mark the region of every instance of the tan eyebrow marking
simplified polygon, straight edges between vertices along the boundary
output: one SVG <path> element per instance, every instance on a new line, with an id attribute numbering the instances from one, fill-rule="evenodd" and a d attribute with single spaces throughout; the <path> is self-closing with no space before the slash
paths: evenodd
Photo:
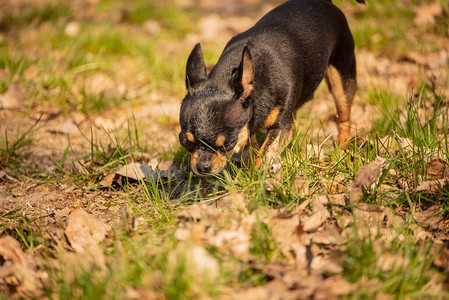
<path id="1" fill-rule="evenodd" d="M 195 141 L 195 137 L 194 136 L 191 132 L 187 132 L 186 134 L 187 140 L 193 143 Z"/>
<path id="2" fill-rule="evenodd" d="M 225 137 L 224 135 L 219 135 L 217 138 L 215 143 L 217 147 L 222 147 L 224 143 L 226 138 Z"/>

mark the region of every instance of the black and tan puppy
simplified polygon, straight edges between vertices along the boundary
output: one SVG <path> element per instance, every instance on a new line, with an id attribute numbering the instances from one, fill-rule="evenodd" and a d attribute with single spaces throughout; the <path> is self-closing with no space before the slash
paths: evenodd
<path id="1" fill-rule="evenodd" d="M 349 137 L 351 105 L 356 91 L 356 65 L 354 51 L 354 41 L 343 13 L 328 0 L 291 0 L 279 6 L 268 13 L 250 29 L 234 37 L 229 41 L 217 63 L 208 75 L 205 65 L 200 44 L 195 45 L 188 59 L 186 69 L 186 80 L 187 94 L 182 103 L 180 114 L 181 131 L 179 137 L 181 143 L 191 154 L 191 169 L 198 175 L 220 172 L 226 164 L 227 158 L 251 144 L 269 161 L 277 154 L 281 140 L 287 136 L 292 126 L 297 109 L 306 102 L 312 99 L 315 91 L 324 77 L 336 103 L 339 135 L 338 144 L 344 143 Z M 254 134 L 260 129 L 267 129 L 267 135 L 263 144 L 259 149 Z M 256 168 L 261 165 L 260 157 L 256 162 Z"/>

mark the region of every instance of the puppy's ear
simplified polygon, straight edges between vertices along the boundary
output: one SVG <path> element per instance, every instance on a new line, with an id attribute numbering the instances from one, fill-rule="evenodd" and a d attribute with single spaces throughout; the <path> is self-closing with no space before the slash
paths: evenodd
<path id="1" fill-rule="evenodd" d="M 194 47 L 189 56 L 186 67 L 186 87 L 188 91 L 195 88 L 202 81 L 207 79 L 207 72 L 202 51 L 201 46 L 198 42 Z"/>
<path id="2" fill-rule="evenodd" d="M 246 44 L 243 49 L 241 62 L 237 70 L 233 74 L 232 78 L 234 87 L 236 91 L 240 96 L 240 101 L 245 101 L 250 95 L 254 88 L 253 84 L 254 78 L 254 65 L 251 56 L 250 52 Z"/>

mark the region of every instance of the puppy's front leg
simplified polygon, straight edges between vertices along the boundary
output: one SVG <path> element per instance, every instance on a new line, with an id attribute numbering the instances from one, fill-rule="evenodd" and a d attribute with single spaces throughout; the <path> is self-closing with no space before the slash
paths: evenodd
<path id="1" fill-rule="evenodd" d="M 260 147 L 257 140 L 256 134 L 252 134 L 249 142 L 248 142 L 243 150 L 243 152 L 241 158 L 241 163 L 246 166 L 249 166 L 251 161 L 251 152 L 258 151 L 260 150 Z"/>
<path id="2" fill-rule="evenodd" d="M 260 149 L 259 153 L 264 157 L 267 164 L 271 163 L 279 154 L 280 147 L 282 139 L 285 135 L 286 131 L 277 128 L 275 129 L 269 129 L 266 136 L 264 143 Z M 255 168 L 258 169 L 262 166 L 262 157 L 258 156 L 255 162 Z"/>

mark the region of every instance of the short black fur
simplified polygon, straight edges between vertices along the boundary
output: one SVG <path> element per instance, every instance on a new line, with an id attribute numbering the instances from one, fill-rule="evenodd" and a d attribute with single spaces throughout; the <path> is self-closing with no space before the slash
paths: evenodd
<path id="1" fill-rule="evenodd" d="M 336 103 L 339 123 L 339 143 L 347 139 L 349 134 L 342 124 L 349 124 L 350 109 L 356 86 L 356 69 L 354 51 L 354 42 L 345 17 L 341 11 L 328 0 L 291 0 L 277 7 L 263 17 L 250 29 L 232 38 L 225 47 L 216 65 L 207 73 L 200 44 L 194 47 L 188 59 L 186 69 L 186 84 L 187 94 L 182 103 L 180 114 L 181 132 L 179 136 L 181 144 L 192 154 L 192 169 L 198 174 L 221 171 L 223 164 L 216 165 L 214 154 L 217 151 L 221 153 L 240 151 L 239 138 L 246 137 L 248 141 L 261 127 L 267 129 L 267 139 L 261 149 L 261 153 L 269 153 L 274 140 L 285 137 L 292 126 L 294 115 L 300 106 L 313 98 L 314 92 L 325 76 Z M 248 128 L 248 136 L 245 136 L 244 128 Z"/>

